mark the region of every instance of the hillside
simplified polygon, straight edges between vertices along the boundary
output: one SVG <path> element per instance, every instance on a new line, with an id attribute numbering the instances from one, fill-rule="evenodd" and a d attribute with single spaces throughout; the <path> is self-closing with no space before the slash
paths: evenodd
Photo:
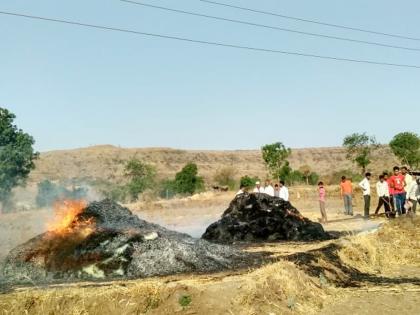
<path id="1" fill-rule="evenodd" d="M 232 167 L 237 171 L 238 177 L 244 175 L 254 175 L 265 176 L 266 172 L 259 150 L 215 151 L 192 151 L 163 148 L 123 148 L 106 145 L 78 149 L 46 152 L 42 153 L 36 164 L 36 168 L 30 176 L 30 183 L 35 183 L 44 179 L 57 180 L 74 179 L 72 178 L 91 180 L 104 180 L 112 182 L 118 182 L 122 179 L 124 163 L 131 158 L 135 157 L 153 165 L 157 168 L 159 177 L 164 178 L 171 177 L 188 162 L 194 162 L 198 165 L 200 174 L 208 180 L 212 179 L 217 170 L 226 166 Z M 294 169 L 306 164 L 310 166 L 312 170 L 322 175 L 328 175 L 344 169 L 358 170 L 346 159 L 344 149 L 337 147 L 329 148 L 316 148 L 294 149 L 289 161 Z M 382 147 L 376 152 L 374 161 L 370 168 L 374 172 L 381 172 L 386 169 L 390 169 L 393 165 L 398 163 L 388 147 Z"/>

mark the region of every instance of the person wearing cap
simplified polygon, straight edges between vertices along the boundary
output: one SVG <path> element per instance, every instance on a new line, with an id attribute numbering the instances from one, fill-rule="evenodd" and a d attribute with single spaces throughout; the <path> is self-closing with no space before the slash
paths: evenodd
<path id="1" fill-rule="evenodd" d="M 359 183 L 359 187 L 361 187 L 363 192 L 364 204 L 364 215 L 365 219 L 368 219 L 369 217 L 370 208 L 371 198 L 371 189 L 370 184 L 371 174 L 372 173 L 368 172 L 365 174 L 365 178 Z"/>
<path id="2" fill-rule="evenodd" d="M 264 193 L 264 189 L 265 188 L 261 187 L 261 185 L 260 181 L 257 181 L 256 184 L 256 186 L 253 191 L 255 193 Z"/>
<path id="3" fill-rule="evenodd" d="M 274 190 L 273 185 L 272 187 L 271 182 L 270 180 L 266 180 L 264 191 L 264 193 L 270 196 L 274 197 L 274 192 L 275 194 Z"/>

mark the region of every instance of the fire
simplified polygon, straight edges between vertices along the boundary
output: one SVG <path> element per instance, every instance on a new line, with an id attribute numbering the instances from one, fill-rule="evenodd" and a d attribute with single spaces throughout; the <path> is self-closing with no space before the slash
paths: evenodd
<path id="1" fill-rule="evenodd" d="M 53 220 L 47 223 L 47 231 L 56 234 L 60 235 L 64 235 L 76 232 L 80 232 L 86 236 L 92 233 L 94 229 L 94 223 L 92 218 L 90 219 L 80 221 L 75 218 L 84 211 L 87 205 L 86 201 L 80 200 L 76 201 L 72 200 L 65 200 L 67 201 L 57 202 L 54 207 L 54 211 L 55 215 Z"/>

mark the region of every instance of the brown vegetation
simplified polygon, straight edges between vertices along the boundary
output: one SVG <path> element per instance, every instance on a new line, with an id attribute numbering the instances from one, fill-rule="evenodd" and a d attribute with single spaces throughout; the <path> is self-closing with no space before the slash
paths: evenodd
<path id="1" fill-rule="evenodd" d="M 44 179 L 57 180 L 67 180 L 73 178 L 108 181 L 116 183 L 123 181 L 124 163 L 134 157 L 155 166 L 159 177 L 164 178 L 173 177 L 187 162 L 195 162 L 198 166 L 200 175 L 204 176 L 208 183 L 212 182 L 216 173 L 222 167 L 230 167 L 235 169 L 238 178 L 245 175 L 259 176 L 263 179 L 267 173 L 259 150 L 215 151 L 190 151 L 165 148 L 122 148 L 111 146 L 96 146 L 81 149 L 45 152 L 41 154 L 36 166 L 36 170 L 31 174 L 30 181 L 36 183 Z M 348 169 L 359 172 L 357 168 L 345 158 L 346 153 L 344 148 L 310 148 L 306 149 L 293 149 L 290 159 L 291 165 L 295 170 L 303 166 L 309 166 L 311 170 L 324 176 L 340 170 Z M 375 172 L 381 172 L 386 169 L 390 169 L 397 161 L 388 147 L 381 147 L 375 154 L 373 163 L 370 168 Z M 384 155 L 391 158 L 383 159 Z"/>

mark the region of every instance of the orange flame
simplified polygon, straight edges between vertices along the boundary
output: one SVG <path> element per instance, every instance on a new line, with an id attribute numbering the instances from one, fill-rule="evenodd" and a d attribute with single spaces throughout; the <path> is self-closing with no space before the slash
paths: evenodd
<path id="1" fill-rule="evenodd" d="M 47 231 L 51 232 L 55 234 L 62 235 L 73 233 L 76 231 L 81 232 L 86 236 L 92 233 L 94 229 L 93 223 L 94 223 L 92 218 L 87 220 L 79 221 L 75 218 L 86 208 L 87 204 L 85 201 L 81 200 L 75 201 L 71 200 L 67 200 L 55 204 L 54 209 L 55 215 L 53 220 L 47 223 Z"/>

